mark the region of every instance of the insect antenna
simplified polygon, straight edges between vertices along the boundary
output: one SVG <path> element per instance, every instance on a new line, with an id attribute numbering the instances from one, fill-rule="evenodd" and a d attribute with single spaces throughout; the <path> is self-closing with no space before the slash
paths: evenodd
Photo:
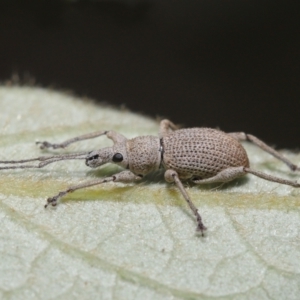
<path id="1" fill-rule="evenodd" d="M 37 168 L 41 168 L 45 167 L 45 166 L 58 161 L 68 160 L 85 159 L 86 157 L 90 152 L 80 152 L 78 153 L 66 154 L 47 156 L 42 156 L 34 158 L 22 160 L 14 160 L 0 161 L 0 164 L 10 165 L 8 166 L 0 166 L 0 170 L 13 169 L 22 169 Z M 34 161 L 38 161 L 41 163 L 35 164 L 27 164 L 31 162 L 36 162 Z"/>

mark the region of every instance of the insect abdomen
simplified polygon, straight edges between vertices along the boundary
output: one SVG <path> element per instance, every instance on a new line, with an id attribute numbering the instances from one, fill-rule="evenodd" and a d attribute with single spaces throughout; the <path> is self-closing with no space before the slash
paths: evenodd
<path id="1" fill-rule="evenodd" d="M 227 134 L 221 131 L 209 128 L 191 128 L 189 129 L 182 129 L 173 132 L 163 138 L 163 145 L 164 149 L 163 160 L 163 164 L 166 169 L 172 169 L 178 172 L 179 176 L 182 178 L 189 178 L 195 176 L 199 177 L 199 179 L 209 178 L 217 174 L 221 171 L 229 167 L 249 166 L 249 162 L 247 154 L 245 150 L 239 142 Z"/>

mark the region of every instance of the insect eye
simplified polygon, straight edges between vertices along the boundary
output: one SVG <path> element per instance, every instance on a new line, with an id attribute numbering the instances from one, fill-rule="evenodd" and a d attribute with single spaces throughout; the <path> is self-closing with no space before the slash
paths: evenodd
<path id="1" fill-rule="evenodd" d="M 113 162 L 121 162 L 123 159 L 123 155 L 120 153 L 116 153 L 113 157 L 113 159 L 112 157 Z"/>

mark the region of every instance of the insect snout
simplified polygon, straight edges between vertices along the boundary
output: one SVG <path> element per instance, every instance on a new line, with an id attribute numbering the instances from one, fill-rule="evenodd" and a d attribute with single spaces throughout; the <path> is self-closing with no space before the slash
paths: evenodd
<path id="1" fill-rule="evenodd" d="M 97 161 L 98 161 L 99 157 L 99 154 L 94 154 L 96 155 L 88 156 L 86 159 L 85 164 L 90 167 L 94 165 L 93 164 Z"/>

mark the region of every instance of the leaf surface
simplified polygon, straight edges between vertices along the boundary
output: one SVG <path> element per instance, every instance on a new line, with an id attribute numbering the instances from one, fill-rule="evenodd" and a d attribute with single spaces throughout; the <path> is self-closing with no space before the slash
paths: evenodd
<path id="1" fill-rule="evenodd" d="M 220 299 L 300 299 L 300 191 L 291 187 L 268 182 L 250 175 L 244 178 L 222 186 L 186 186 L 189 194 L 198 208 L 208 229 L 204 238 L 195 234 L 195 220 L 175 186 L 164 183 L 163 174 L 153 174 L 138 184 L 109 183 L 75 192 L 65 197 L 57 207 L 44 209 L 45 199 L 70 186 L 119 172 L 119 168 L 113 165 L 104 166 L 98 170 L 92 170 L 86 167 L 83 161 L 66 161 L 52 164 L 42 169 L 14 170 L 0 170 L 0 247 L 1 251 L 0 270 L 0 298 L 7 299 Z M 90 101 L 79 99 L 69 95 L 39 88 L 1 86 L 0 93 L 0 160 L 14 160 L 54 154 L 93 150 L 111 145 L 111 141 L 104 137 L 75 144 L 63 150 L 40 150 L 35 144 L 35 140 L 59 142 L 74 136 L 98 130 L 112 129 L 130 137 L 149 134 L 157 135 L 159 124 L 151 119 L 128 112 L 94 104 Z M 295 180 L 299 179 L 299 172 L 292 174 L 287 167 L 271 156 L 251 145 L 245 144 L 253 168 L 278 176 Z M 300 155 L 285 151 L 286 155 L 295 163 L 300 163 Z"/>

